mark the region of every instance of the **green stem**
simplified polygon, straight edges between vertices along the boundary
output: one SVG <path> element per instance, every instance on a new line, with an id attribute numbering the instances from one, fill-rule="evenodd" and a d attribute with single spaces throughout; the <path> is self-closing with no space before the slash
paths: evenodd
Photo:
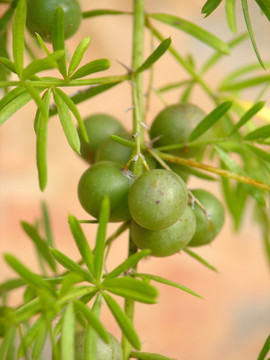
<path id="1" fill-rule="evenodd" d="M 223 177 L 233 179 L 246 184 L 254 186 L 263 190 L 270 190 L 270 184 L 263 183 L 252 178 L 245 176 L 226 170 L 211 166 L 206 164 L 200 163 L 190 159 L 181 158 L 170 154 L 160 152 L 156 150 L 151 150 L 150 153 L 155 153 L 158 157 L 167 162 L 169 162 L 181 164 L 201 169 L 206 171 L 211 172 Z"/>
<path id="2" fill-rule="evenodd" d="M 144 121 L 143 100 L 143 75 L 140 73 L 132 75 L 132 88 L 133 116 L 133 133 L 135 136 L 135 145 L 137 161 L 134 165 L 133 169 L 134 173 L 139 177 L 143 170 L 142 160 L 140 162 L 141 147 L 144 143 L 144 127 L 140 124 Z M 145 21 L 144 4 L 144 0 L 133 0 L 134 17 L 133 24 L 133 39 L 132 62 L 132 67 L 135 71 L 143 62 L 144 32 Z M 132 350 L 132 346 L 124 335 L 122 338 L 123 360 L 128 360 Z M 134 314 L 134 301 L 126 298 L 124 308 L 129 319 L 133 322 Z M 128 257 L 137 252 L 137 250 L 130 236 L 129 241 L 129 250 Z"/>
<path id="3" fill-rule="evenodd" d="M 70 81 L 54 78 L 41 78 L 41 80 L 31 80 L 27 82 L 34 87 L 46 88 L 53 87 L 73 87 L 93 85 L 108 84 L 125 81 L 130 79 L 130 75 L 118 75 L 120 76 L 115 76 L 96 78 L 87 79 L 71 80 Z M 0 87 L 11 86 L 21 86 L 24 84 L 20 81 L 0 81 Z"/>

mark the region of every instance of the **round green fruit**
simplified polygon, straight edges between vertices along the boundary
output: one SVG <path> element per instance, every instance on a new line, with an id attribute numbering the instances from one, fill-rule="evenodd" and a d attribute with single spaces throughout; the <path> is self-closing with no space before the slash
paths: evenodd
<path id="1" fill-rule="evenodd" d="M 65 39 L 67 39 L 76 33 L 80 25 L 82 16 L 80 6 L 77 0 L 27 0 L 27 15 L 26 24 L 29 31 L 33 34 L 38 33 L 42 38 L 46 42 L 52 42 L 52 30 L 55 13 L 59 6 L 61 6 L 64 12 L 64 35 Z"/>
<path id="2" fill-rule="evenodd" d="M 207 244 L 213 241 L 214 239 L 220 231 L 224 223 L 225 215 L 223 206 L 219 200 L 211 193 L 205 190 L 199 189 L 191 191 L 194 196 L 201 204 L 207 212 L 207 215 L 204 210 L 195 202 L 194 207 L 194 212 L 196 219 L 197 226 L 195 233 L 188 246 L 199 246 Z"/>
<path id="3" fill-rule="evenodd" d="M 178 253 L 184 248 L 185 248 L 193 236 L 195 232 L 196 226 L 196 218 L 191 209 L 188 205 L 184 212 L 178 221 L 177 221 L 172 225 L 167 228 L 161 230 L 155 231 L 148 230 L 142 227 L 133 221 L 132 220 L 131 227 L 131 235 L 134 242 L 138 248 L 143 249 L 149 249 L 152 251 L 151 256 L 159 257 L 163 257 L 170 256 L 174 254 Z"/>
<path id="4" fill-rule="evenodd" d="M 155 169 L 144 173 L 134 182 L 130 189 L 128 197 L 128 202 L 130 213 L 135 222 L 146 229 L 151 230 L 160 230 L 168 227 L 175 223 L 182 215 L 187 205 L 188 195 L 185 183 L 179 176 L 171 171 L 160 169 Z"/>
<path id="5" fill-rule="evenodd" d="M 111 116 L 106 114 L 101 113 L 99 114 L 95 114 L 88 117 L 84 120 L 84 123 L 89 140 L 89 142 L 86 142 L 81 133 L 80 128 L 78 131 L 81 143 L 81 155 L 88 163 L 93 163 L 95 158 L 96 152 L 101 143 L 110 137 L 110 135 L 118 133 L 124 131 L 122 124 L 115 118 Z"/>
<path id="6" fill-rule="evenodd" d="M 113 161 L 118 163 L 124 167 L 130 158 L 132 153 L 132 148 L 127 147 L 115 141 L 110 138 L 107 138 L 101 143 L 96 152 L 95 157 L 95 162 L 104 161 Z M 115 134 L 122 138 L 126 140 L 132 141 L 132 136 L 126 132 L 122 132 L 117 134 Z"/>
<path id="7" fill-rule="evenodd" d="M 206 115 L 200 108 L 192 104 L 186 103 L 181 103 L 172 105 L 165 108 L 157 115 L 152 124 L 150 130 L 150 135 L 151 139 L 159 138 L 154 143 L 154 147 L 159 147 L 178 144 L 187 142 L 192 131 L 201 121 Z M 190 158 L 191 157 L 195 157 L 203 151 L 203 147 L 183 147 L 183 148 L 167 151 L 168 152 L 178 156 Z"/>
<path id="8" fill-rule="evenodd" d="M 123 360 L 123 354 L 121 346 L 119 342 L 113 335 L 109 333 L 109 337 L 110 341 L 107 345 L 98 335 L 97 340 L 96 356 L 95 360 Z M 84 346 L 85 336 L 85 331 L 80 331 L 75 334 L 75 360 L 85 360 Z"/>
<path id="9" fill-rule="evenodd" d="M 85 171 L 81 177 L 78 186 L 78 194 L 79 200 L 83 208 L 91 215 L 96 218 L 98 218 L 100 213 L 101 204 L 105 196 L 108 196 L 110 200 L 110 222 L 118 222 L 130 219 L 130 215 L 128 207 L 128 194 L 130 187 L 134 180 L 134 174 L 129 171 L 122 170 L 119 164 L 107 161 L 103 161 L 95 164 Z"/>

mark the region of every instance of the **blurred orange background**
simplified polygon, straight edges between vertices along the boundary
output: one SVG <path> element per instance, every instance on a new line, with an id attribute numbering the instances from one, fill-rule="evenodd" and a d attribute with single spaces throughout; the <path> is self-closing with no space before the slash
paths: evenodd
<path id="1" fill-rule="evenodd" d="M 166 277 L 190 288 L 202 295 L 204 301 L 173 288 L 157 284 L 160 294 L 158 305 L 136 305 L 135 326 L 143 343 L 143 350 L 160 353 L 180 360 L 253 360 L 257 358 L 260 349 L 270 330 L 270 304 L 269 271 L 259 228 L 253 221 L 251 208 L 247 208 L 241 231 L 237 234 L 232 233 L 232 223 L 228 215 L 222 232 L 212 245 L 194 250 L 218 268 L 219 273 L 214 273 L 183 253 L 165 259 L 149 258 L 141 263 L 139 270 Z M 33 246 L 22 230 L 20 221 L 34 222 L 41 215 L 41 201 L 46 201 L 50 211 L 56 247 L 77 261 L 80 257 L 69 230 L 67 217 L 70 213 L 81 219 L 86 219 L 87 215 L 80 205 L 77 196 L 77 186 L 79 178 L 87 166 L 71 149 L 68 145 L 57 117 L 52 118 L 49 125 L 48 142 L 48 185 L 43 194 L 39 191 L 35 155 L 35 137 L 33 126 L 36 106 L 32 102 L 19 111 L 1 127 L 0 132 L 0 252 L 13 254 L 33 270 L 39 269 Z M 104 75 L 124 74 L 125 70 L 119 63 L 131 65 L 132 23 L 129 16 L 107 16 L 83 21 L 80 31 L 66 43 L 71 54 L 80 40 L 91 34 L 92 40 L 82 63 L 99 58 L 109 58 L 112 66 Z M 224 3 L 208 18 L 204 20 L 200 11 L 204 1 L 148 0 L 145 7 L 148 12 L 164 12 L 185 18 L 203 27 L 226 41 L 232 38 L 225 19 Z M 114 115 L 131 131 L 132 113 L 126 111 L 131 105 L 131 89 L 129 83 L 124 83 L 80 105 L 79 110 L 83 116 L 98 112 L 105 112 Z M 257 60 L 248 39 L 237 49 L 232 51 L 232 57 L 226 57 L 204 77 L 214 90 L 222 77 L 233 69 Z M 156 23 L 165 38 L 171 35 L 173 44 L 184 57 L 191 52 L 198 67 L 213 53 L 210 48 L 187 35 L 170 27 Z M 176 81 L 189 78 L 185 72 L 168 53 L 154 67 L 154 86 L 158 87 Z M 250 3 L 250 12 L 260 53 L 265 60 L 270 58 L 269 36 L 270 25 L 260 13 L 256 5 Z M 132 11 L 132 1 L 80 0 L 83 10 L 110 8 Z M 106 268 L 111 269 L 124 259 L 127 253 L 127 235 L 123 234 L 114 244 Z M 197 85 L 191 100 L 209 113 L 214 106 Z M 192 179 L 187 186 L 209 188 L 222 200 L 220 185 Z M 159 98 L 153 94 L 146 122 L 150 123 L 163 106 Z M 120 331 L 105 306 L 102 316 L 108 330 L 120 338 Z M 14 277 L 14 273 L 0 257 L 1 281 Z M 93 245 L 97 226 L 83 225 L 85 232 Z M 179 91 L 172 91 L 164 96 L 166 103 L 171 104 L 179 100 Z M 237 7 L 239 33 L 245 30 L 241 8 Z M 145 58 L 149 53 L 150 35 L 146 31 L 145 42 Z M 254 100 L 257 93 L 246 91 L 244 100 Z M 110 224 L 108 232 L 112 233 L 117 228 L 117 224 Z M 70 95 L 77 89 L 66 89 Z M 13 297 L 12 302 L 16 304 L 19 297 Z M 145 77 L 145 90 L 147 85 L 148 73 Z M 267 92 L 263 100 L 270 98 Z"/>

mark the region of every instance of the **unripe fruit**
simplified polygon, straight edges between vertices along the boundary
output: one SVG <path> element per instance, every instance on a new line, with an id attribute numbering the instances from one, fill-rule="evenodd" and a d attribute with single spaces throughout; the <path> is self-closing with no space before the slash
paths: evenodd
<path id="1" fill-rule="evenodd" d="M 159 138 L 154 143 L 154 147 L 158 147 L 183 143 L 184 145 L 188 140 L 190 135 L 193 130 L 201 121 L 205 117 L 205 113 L 195 105 L 187 103 L 181 103 L 177 104 L 171 105 L 165 108 L 157 115 L 152 124 L 150 130 L 150 135 L 151 139 Z M 183 157 L 194 157 L 201 153 L 203 147 L 183 147 L 183 148 L 172 150 L 167 152 Z"/>
<path id="2" fill-rule="evenodd" d="M 179 176 L 171 171 L 160 169 L 155 169 L 144 173 L 134 182 L 130 189 L 128 197 L 128 203 L 131 216 L 139 225 L 149 230 L 160 230 L 170 226 L 176 222 L 182 215 L 187 205 L 188 195 L 185 183 Z"/>
<path id="3" fill-rule="evenodd" d="M 96 356 L 95 360 L 123 360 L 123 354 L 121 346 L 119 342 L 113 335 L 109 333 L 110 343 L 108 344 L 103 341 L 98 335 L 97 340 L 97 345 Z M 75 334 L 75 360 L 86 360 L 85 358 L 84 349 L 85 333 L 84 331 L 80 331 Z"/>
<path id="4" fill-rule="evenodd" d="M 95 156 L 95 162 L 104 161 L 113 161 L 118 163 L 122 166 L 124 167 L 130 158 L 130 157 L 132 153 L 132 148 L 127 147 L 113 140 L 109 137 L 102 142 L 97 149 Z M 115 135 L 117 135 L 122 138 L 126 140 L 132 141 L 132 136 L 128 133 L 124 131 L 122 132 Z"/>
<path id="5" fill-rule="evenodd" d="M 195 190 L 192 190 L 192 193 L 205 209 L 210 217 L 208 218 L 204 210 L 195 202 L 194 209 L 194 216 L 195 214 L 197 224 L 195 234 L 187 246 L 199 246 L 207 244 L 214 240 L 216 236 L 220 231 L 224 223 L 225 214 L 223 206 L 219 200 L 211 193 L 206 190 L 199 189 Z"/>
<path id="6" fill-rule="evenodd" d="M 89 138 L 89 142 L 86 142 L 82 136 L 80 129 L 78 131 L 81 143 L 81 155 L 87 162 L 92 163 L 94 162 L 95 155 L 98 148 L 104 140 L 108 139 L 112 134 L 116 134 L 124 130 L 122 124 L 115 118 L 109 115 L 100 113 L 102 114 L 95 114 L 88 117 L 84 120 L 84 124 Z"/>
<path id="7" fill-rule="evenodd" d="M 82 175 L 78 185 L 78 194 L 79 200 L 84 209 L 91 215 L 96 218 L 98 218 L 100 213 L 101 204 L 105 196 L 108 196 L 110 200 L 110 221 L 115 222 L 124 221 L 130 219 L 130 215 L 128 207 L 128 194 L 130 187 L 134 180 L 133 174 L 129 171 L 129 172 L 122 170 L 120 165 L 116 163 L 107 161 L 103 161 L 93 165 L 87 170 Z"/>
<path id="8" fill-rule="evenodd" d="M 133 221 L 132 220 L 131 227 L 131 235 L 134 242 L 138 248 L 143 249 L 149 249 L 152 251 L 151 256 L 159 257 L 163 257 L 170 256 L 177 253 L 185 247 L 189 242 L 193 236 L 195 232 L 196 226 L 196 221 L 194 213 L 188 205 L 183 214 L 178 221 L 169 227 L 161 230 L 155 231 L 145 229 Z"/>
<path id="9" fill-rule="evenodd" d="M 65 39 L 67 39 L 76 33 L 80 25 L 82 19 L 80 6 L 77 0 L 27 0 L 27 15 L 26 24 L 29 31 L 33 34 L 38 33 L 42 38 L 46 42 L 52 42 L 52 31 L 54 16 L 56 11 L 59 6 L 61 6 L 64 12 L 64 35 Z"/>

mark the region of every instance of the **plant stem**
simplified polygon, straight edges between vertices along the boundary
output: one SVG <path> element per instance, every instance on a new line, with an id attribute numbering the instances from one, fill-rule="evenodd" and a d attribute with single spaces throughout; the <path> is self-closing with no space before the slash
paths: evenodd
<path id="1" fill-rule="evenodd" d="M 143 114 L 143 75 L 134 73 L 132 76 L 132 101 L 134 110 L 133 111 L 133 133 L 136 137 L 135 138 L 136 159 L 139 160 L 134 165 L 133 171 L 138 177 L 143 172 L 143 165 L 140 158 L 141 150 L 144 140 L 144 127 L 140 124 L 144 121 Z M 144 34 L 145 17 L 144 8 L 144 0 L 134 0 L 133 3 L 134 14 L 133 23 L 133 37 L 132 68 L 135 70 L 142 64 L 143 60 Z M 128 360 L 132 351 L 132 347 L 124 335 L 122 339 L 123 360 Z M 133 322 L 134 314 L 134 301 L 126 298 L 124 308 L 129 319 Z M 128 256 L 130 256 L 138 251 L 130 236 L 129 241 L 129 249 Z"/>

